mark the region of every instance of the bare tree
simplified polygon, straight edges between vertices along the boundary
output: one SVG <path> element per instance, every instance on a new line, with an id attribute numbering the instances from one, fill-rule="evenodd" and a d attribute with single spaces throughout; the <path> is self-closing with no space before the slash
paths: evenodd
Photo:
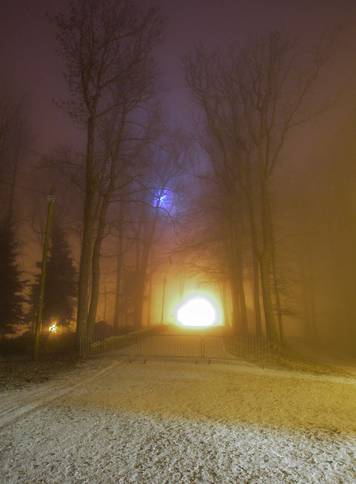
<path id="1" fill-rule="evenodd" d="M 320 72 L 327 59 L 326 48 L 314 49 L 309 63 L 303 58 L 304 54 L 296 42 L 277 31 L 257 41 L 251 47 L 238 51 L 233 48 L 224 54 L 211 55 L 199 49 L 186 60 L 186 73 L 188 83 L 196 100 L 203 111 L 208 138 L 214 154 L 210 158 L 213 165 L 214 176 L 221 180 L 221 191 L 235 218 L 231 221 L 227 216 L 228 225 L 235 224 L 240 215 L 239 207 L 243 206 L 250 229 L 250 238 L 253 257 L 254 292 L 257 331 L 259 324 L 259 294 L 261 289 L 264 320 L 268 339 L 275 342 L 278 338 L 278 330 L 275 318 L 275 302 L 279 303 L 278 285 L 273 281 L 276 256 L 275 238 L 273 229 L 272 182 L 276 168 L 283 158 L 283 150 L 294 128 L 306 122 L 310 117 L 310 109 L 306 109 Z M 234 248 L 239 241 L 230 234 L 231 243 Z M 237 236 L 241 239 L 241 229 Z"/>
<path id="2" fill-rule="evenodd" d="M 18 183 L 19 173 L 21 165 L 24 161 L 27 152 L 31 144 L 31 136 L 29 124 L 27 118 L 25 99 L 17 100 L 7 94 L 7 96 L 0 94 L 0 178 L 2 198 L 1 203 L 3 209 L 8 219 L 12 220 L 15 213 L 15 203 L 16 187 Z"/>
<path id="3" fill-rule="evenodd" d="M 64 106 L 75 121 L 79 122 L 85 131 L 86 145 L 84 160 L 85 182 L 85 194 L 83 214 L 83 228 L 79 277 L 77 324 L 78 339 L 87 337 L 87 328 L 90 299 L 89 284 L 92 270 L 93 252 L 98 252 L 98 245 L 102 237 L 101 230 L 106 205 L 109 203 L 108 196 L 102 196 L 100 182 L 103 172 L 102 157 L 98 156 L 98 129 L 104 118 L 111 115 L 117 109 L 123 114 L 127 109 L 131 109 L 131 95 L 137 100 L 145 92 L 153 77 L 151 51 L 160 34 L 160 20 L 156 9 L 150 9 L 144 12 L 137 9 L 132 0 L 104 0 L 100 2 L 93 0 L 77 0 L 72 2 L 67 12 L 57 15 L 53 19 L 57 29 L 58 42 L 66 69 L 65 73 L 71 97 Z M 111 180 L 105 192 L 111 192 Z M 115 163 L 110 164 L 109 173 L 114 169 Z M 110 180 L 116 177 L 109 174 Z M 95 237 L 98 243 L 95 248 Z M 99 232 L 97 225 L 99 219 Z"/>
<path id="4" fill-rule="evenodd" d="M 145 120 L 137 123 L 135 118 L 144 116 L 138 110 L 148 97 L 148 90 L 151 86 L 149 82 L 142 82 L 144 71 L 138 81 L 138 85 L 132 84 L 124 93 L 120 92 L 121 102 L 104 121 L 100 127 L 100 132 L 103 160 L 102 168 L 100 174 L 100 194 L 98 206 L 98 219 L 93 251 L 91 286 L 91 297 L 88 318 L 89 331 L 92 332 L 95 322 L 99 297 L 100 275 L 100 259 L 102 243 L 106 234 L 107 220 L 110 206 L 114 206 L 114 218 L 116 218 L 117 207 L 115 205 L 119 204 L 119 212 L 123 208 L 120 202 L 134 188 L 133 185 L 137 177 L 136 171 L 139 170 L 140 160 L 145 149 L 153 140 L 155 129 L 155 124 L 150 114 Z"/>
<path id="5" fill-rule="evenodd" d="M 129 191 L 126 191 L 126 198 L 121 199 L 119 211 L 119 224 L 124 231 L 120 239 L 120 249 L 118 253 L 118 267 L 119 271 L 116 289 L 117 294 L 116 307 L 119 308 L 119 298 L 124 294 L 126 303 L 121 305 L 121 318 L 125 320 L 124 324 L 139 327 L 143 324 L 144 301 L 152 274 L 156 268 L 156 262 L 153 257 L 155 243 L 160 234 L 176 223 L 176 208 L 187 151 L 187 142 L 181 135 L 165 132 L 157 128 L 156 135 L 141 153 L 141 168 L 136 171 L 135 179 Z M 122 269 L 126 265 L 126 272 Z"/>

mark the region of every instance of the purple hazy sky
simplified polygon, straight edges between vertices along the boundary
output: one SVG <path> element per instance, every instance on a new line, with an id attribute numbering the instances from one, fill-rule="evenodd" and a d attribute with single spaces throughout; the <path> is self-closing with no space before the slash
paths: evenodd
<path id="1" fill-rule="evenodd" d="M 338 24 L 342 24 L 347 31 L 356 19 L 356 2 L 351 0 L 162 0 L 155 2 L 148 0 L 140 0 L 139 4 L 147 5 L 153 3 L 159 4 L 166 21 L 164 38 L 156 53 L 160 71 L 160 92 L 166 115 L 172 124 L 186 124 L 192 117 L 190 98 L 185 86 L 181 66 L 181 57 L 197 44 L 206 44 L 210 46 L 220 46 L 228 42 L 245 43 L 250 38 L 276 28 L 294 32 L 303 39 L 311 37 L 319 32 L 326 31 Z M 38 152 L 46 152 L 61 144 L 74 142 L 77 135 L 66 115 L 59 111 L 52 100 L 65 96 L 65 86 L 62 75 L 62 64 L 56 53 L 56 47 L 53 29 L 46 17 L 46 12 L 54 12 L 65 7 L 66 1 L 60 0 L 2 0 L 0 7 L 0 45 L 1 65 L 0 82 L 4 89 L 26 95 L 30 106 L 32 126 Z"/>

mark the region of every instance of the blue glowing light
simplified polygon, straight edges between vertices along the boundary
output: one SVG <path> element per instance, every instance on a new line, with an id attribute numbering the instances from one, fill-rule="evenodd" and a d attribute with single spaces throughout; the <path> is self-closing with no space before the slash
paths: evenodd
<path id="1" fill-rule="evenodd" d="M 162 209 L 170 212 L 173 206 L 173 194 L 171 190 L 167 189 L 160 189 L 155 193 L 154 198 L 154 206 Z"/>

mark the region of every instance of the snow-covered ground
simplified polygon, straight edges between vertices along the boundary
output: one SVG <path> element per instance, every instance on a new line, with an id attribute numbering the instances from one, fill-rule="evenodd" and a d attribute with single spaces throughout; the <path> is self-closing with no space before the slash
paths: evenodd
<path id="1" fill-rule="evenodd" d="M 232 483 L 240 482 L 287 483 L 352 483 L 356 482 L 356 379 L 350 378 L 261 369 L 245 364 L 211 364 L 164 361 L 132 362 L 118 361 L 112 356 L 92 362 L 63 379 L 42 384 L 31 390 L 8 391 L 0 394 L 0 482 L 95 483 Z"/>

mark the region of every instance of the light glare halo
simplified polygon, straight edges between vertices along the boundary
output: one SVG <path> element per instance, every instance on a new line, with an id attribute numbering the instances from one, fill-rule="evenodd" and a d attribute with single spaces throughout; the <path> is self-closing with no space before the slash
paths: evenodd
<path id="1" fill-rule="evenodd" d="M 215 324 L 216 320 L 216 313 L 215 309 L 213 305 L 208 299 L 200 297 L 196 297 L 190 299 L 181 306 L 179 308 L 177 312 L 177 318 L 178 322 L 184 326 L 193 326 L 197 327 L 211 326 Z"/>

